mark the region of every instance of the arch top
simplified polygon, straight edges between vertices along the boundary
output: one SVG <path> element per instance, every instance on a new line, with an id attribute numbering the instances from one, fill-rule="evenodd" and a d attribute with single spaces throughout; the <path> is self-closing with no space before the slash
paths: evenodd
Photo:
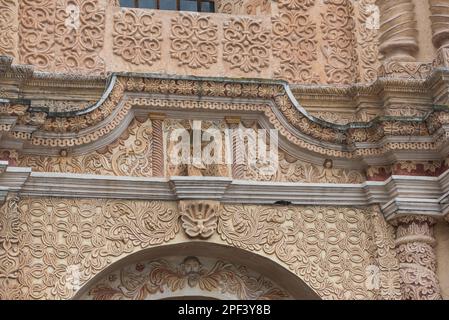
<path id="1" fill-rule="evenodd" d="M 267 258 L 239 248 L 206 242 L 187 242 L 187 243 L 167 245 L 146 249 L 123 258 L 110 265 L 85 284 L 75 295 L 73 299 L 80 300 L 122 299 L 129 300 L 177 299 L 199 297 L 203 299 L 248 300 L 295 299 L 302 299 L 313 300 L 321 298 L 299 278 L 279 264 Z"/>

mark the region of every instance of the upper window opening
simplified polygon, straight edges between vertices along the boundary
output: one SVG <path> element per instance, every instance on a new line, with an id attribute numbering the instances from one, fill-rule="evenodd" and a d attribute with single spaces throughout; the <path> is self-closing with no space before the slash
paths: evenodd
<path id="1" fill-rule="evenodd" d="M 121 7 L 138 8 L 154 9 L 167 10 L 190 11 L 201 12 L 215 12 L 214 0 L 120 0 Z"/>

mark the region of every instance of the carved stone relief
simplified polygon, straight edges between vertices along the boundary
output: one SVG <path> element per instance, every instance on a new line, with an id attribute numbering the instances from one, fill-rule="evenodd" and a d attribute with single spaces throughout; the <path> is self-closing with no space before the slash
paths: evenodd
<path id="1" fill-rule="evenodd" d="M 356 41 L 354 33 L 355 25 L 353 17 L 353 8 L 352 1 L 348 0 L 322 0 L 327 10 L 321 14 L 322 17 L 321 28 L 323 35 L 323 42 L 321 46 L 321 50 L 326 60 L 324 68 L 327 80 L 327 83 L 353 83 L 356 75 L 357 56 L 356 51 Z"/>
<path id="2" fill-rule="evenodd" d="M 72 297 L 79 288 L 108 265 L 129 254 L 168 242 L 178 234 L 182 222 L 176 204 L 171 202 L 158 202 L 88 199 L 37 198 L 24 198 L 19 201 L 13 199 L 3 206 L 2 210 L 7 210 L 3 216 L 0 238 L 3 250 L 0 256 L 0 280 L 5 281 L 5 273 L 12 289 L 7 292 L 20 299 L 63 299 Z M 395 257 L 390 245 L 392 239 L 381 215 L 372 209 L 345 208 L 341 207 L 225 205 L 218 210 L 217 232 L 223 243 L 277 259 L 299 277 L 322 297 L 329 299 L 393 298 L 397 296 L 398 279 L 395 275 Z M 377 267 L 381 272 L 379 289 L 370 289 L 368 271 Z M 15 262 L 14 267 L 10 268 L 10 260 Z M 74 277 L 79 282 L 73 283 Z"/>
<path id="3" fill-rule="evenodd" d="M 172 58 L 178 61 L 179 66 L 187 66 L 194 69 L 199 68 L 208 68 L 217 62 L 218 48 L 218 38 L 217 34 L 218 28 L 210 16 L 205 16 L 197 14 L 180 14 L 179 16 L 172 18 L 170 41 L 171 39 L 171 48 L 170 53 Z"/>
<path id="4" fill-rule="evenodd" d="M 244 72 L 259 72 L 263 69 L 268 67 L 271 53 L 270 44 L 270 33 L 263 25 L 261 20 L 252 19 L 246 18 L 232 18 L 224 24 L 223 55 L 223 59 L 228 62 L 231 69 L 237 68 Z"/>
<path id="5" fill-rule="evenodd" d="M 121 137 L 115 142 L 107 146 L 102 149 L 87 155 L 73 156 L 65 149 L 57 156 L 22 155 L 17 160 L 18 165 L 22 166 L 31 167 L 34 171 L 49 172 L 63 172 L 122 176 L 144 176 L 148 177 L 152 176 L 152 159 L 151 155 L 152 147 L 152 125 L 151 120 L 147 120 L 143 123 L 139 123 L 138 119 L 134 121 Z"/>
<path id="6" fill-rule="evenodd" d="M 117 12 L 114 17 L 113 48 L 114 53 L 126 61 L 136 65 L 147 65 L 151 66 L 154 62 L 161 59 L 162 25 L 160 20 L 155 16 L 154 12 L 147 12 L 143 10 L 128 10 Z"/>
<path id="7" fill-rule="evenodd" d="M 155 299 L 167 296 L 181 294 L 188 294 L 189 290 L 195 292 L 202 292 L 205 296 L 214 295 L 229 299 L 254 300 L 271 300 L 286 299 L 290 298 L 289 294 L 274 284 L 271 280 L 249 270 L 242 266 L 220 260 L 192 256 L 184 258 L 174 257 L 166 259 L 148 261 L 131 265 L 110 274 L 93 287 L 82 299 L 103 300 L 134 300 Z"/>
<path id="8" fill-rule="evenodd" d="M 0 55 L 16 56 L 17 46 L 18 38 L 17 40 L 18 24 L 18 0 L 0 0 Z"/>
<path id="9" fill-rule="evenodd" d="M 215 232 L 217 227 L 218 211 L 221 203 L 214 201 L 180 201 L 178 206 L 181 216 L 182 226 L 185 232 L 189 237 L 206 239 L 211 237 Z"/>
<path id="10" fill-rule="evenodd" d="M 396 241 L 397 253 L 400 264 L 400 270 L 403 295 L 404 299 L 411 300 L 436 300 L 441 299 L 441 295 L 438 278 L 436 274 L 436 258 L 434 249 L 435 241 L 433 233 L 433 226 L 435 222 L 434 218 L 423 216 L 408 216 L 396 219 L 393 223 L 397 226 L 396 233 Z"/>

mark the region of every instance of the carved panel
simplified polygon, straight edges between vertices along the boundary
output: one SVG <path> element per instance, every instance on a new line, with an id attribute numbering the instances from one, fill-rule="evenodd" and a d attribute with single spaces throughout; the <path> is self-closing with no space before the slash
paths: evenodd
<path id="1" fill-rule="evenodd" d="M 326 7 L 326 11 L 321 14 L 322 19 L 321 28 L 323 35 L 321 50 L 326 60 L 324 68 L 327 80 L 327 83 L 334 83 L 345 84 L 354 82 L 356 74 L 357 55 L 355 49 L 356 41 L 354 33 L 355 25 L 353 17 L 353 8 L 350 0 L 322 0 Z"/>
<path id="2" fill-rule="evenodd" d="M 18 16 L 18 0 L 0 0 L 0 55 L 6 55 L 15 56 L 17 48 Z"/>
<path id="3" fill-rule="evenodd" d="M 259 72 L 268 67 L 271 53 L 270 46 L 270 33 L 263 25 L 261 20 L 246 18 L 232 18 L 228 21 L 224 23 L 223 58 L 228 63 L 231 69 L 237 68 L 244 72 Z"/>
<path id="4" fill-rule="evenodd" d="M 379 65 L 379 59 L 378 55 L 379 51 L 378 44 L 380 12 L 378 6 L 375 5 L 376 0 L 361 0 L 354 3 L 357 9 L 356 20 L 357 29 L 356 30 L 359 65 L 359 70 L 357 80 L 359 82 L 371 82 L 377 79 L 377 73 Z"/>
<path id="5" fill-rule="evenodd" d="M 59 46 L 59 51 L 56 55 L 56 62 L 55 71 L 90 74 L 91 73 L 102 73 L 105 69 L 104 60 L 100 57 L 99 52 L 103 47 L 104 43 L 106 14 L 104 4 L 98 0 L 62 0 L 57 1 L 55 19 L 55 41 Z"/>
<path id="6" fill-rule="evenodd" d="M 172 18 L 170 41 L 171 39 L 171 47 L 170 54 L 173 59 L 178 60 L 178 64 L 181 66 L 185 65 L 191 68 L 209 68 L 213 64 L 217 62 L 218 48 L 218 38 L 217 34 L 218 26 L 213 21 L 210 16 L 205 16 L 197 14 L 181 14 L 176 17 Z"/>
<path id="7" fill-rule="evenodd" d="M 21 0 L 20 5 L 19 17 L 20 19 L 20 46 L 19 51 L 21 63 L 33 65 L 39 70 L 44 70 L 48 71 L 53 68 L 55 55 L 54 51 L 55 43 L 55 34 L 52 32 L 55 19 L 55 0 Z"/>
<path id="8" fill-rule="evenodd" d="M 141 176 L 148 177 L 152 176 L 152 129 L 151 120 L 148 120 L 142 124 L 135 120 L 133 124 L 129 127 L 122 137 L 115 142 L 102 149 L 87 155 L 73 156 L 64 151 L 58 156 L 45 156 L 23 155 L 18 160 L 18 165 L 30 167 L 35 171 L 48 172 L 64 172 L 124 176 Z"/>
<path id="9" fill-rule="evenodd" d="M 156 61 L 161 60 L 162 25 L 161 21 L 155 17 L 154 13 L 143 10 L 127 10 L 116 13 L 114 17 L 113 48 L 114 53 L 123 58 L 124 60 L 136 65 L 141 65 L 145 64 L 151 66 Z"/>
<path id="10" fill-rule="evenodd" d="M 244 249 L 276 256 L 281 261 L 287 264 L 289 268 L 324 298 L 343 299 L 375 298 L 374 293 L 366 289 L 367 272 L 372 254 L 374 249 L 380 254 L 378 262 L 383 263 L 394 260 L 391 251 L 383 251 L 381 242 L 387 240 L 377 237 L 376 241 L 378 245 L 377 250 L 371 239 L 371 222 L 369 211 L 365 210 L 345 208 L 315 207 L 278 207 L 225 205 L 219 217 L 218 232 L 223 240 L 232 245 Z M 389 266 L 384 264 L 382 268 L 383 272 L 382 287 L 379 298 L 394 298 L 397 294 L 399 282 L 399 277 L 389 277 L 388 272 Z M 371 221 L 376 224 L 380 224 L 379 219 Z M 390 237 L 387 232 L 384 237 Z"/>
<path id="11" fill-rule="evenodd" d="M 274 16 L 272 20 L 272 37 L 273 55 L 279 59 L 280 67 L 275 77 L 287 80 L 294 83 L 318 83 L 319 77 L 312 68 L 312 64 L 317 58 L 316 23 L 311 20 L 309 14 L 299 11 L 286 11 Z"/>
<path id="12" fill-rule="evenodd" d="M 64 299 L 72 297 L 78 288 L 117 258 L 126 253 L 164 243 L 175 237 L 179 229 L 178 212 L 175 204 L 160 202 L 105 200 L 94 199 L 90 200 L 74 199 L 74 200 L 47 198 L 43 199 L 25 199 L 19 203 L 20 231 L 19 239 L 21 260 L 19 279 L 22 290 L 22 298 L 33 299 Z M 73 283 L 72 271 L 76 271 L 79 283 Z"/>
<path id="13" fill-rule="evenodd" d="M 192 257 L 148 261 L 128 266 L 110 274 L 92 288 L 82 299 L 105 300 L 134 300 L 155 299 L 169 293 L 174 294 L 191 289 L 201 290 L 205 295 L 214 294 L 230 299 L 251 300 L 269 300 L 290 298 L 289 294 L 277 286 L 270 280 L 256 273 L 249 271 L 246 267 L 223 261 L 205 258 Z"/>

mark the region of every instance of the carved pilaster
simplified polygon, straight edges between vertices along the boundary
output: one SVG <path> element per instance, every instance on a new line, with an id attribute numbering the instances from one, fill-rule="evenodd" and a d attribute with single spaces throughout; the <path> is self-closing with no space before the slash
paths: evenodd
<path id="1" fill-rule="evenodd" d="M 16 195 L 11 195 L 6 201 L 0 209 L 0 300 L 21 299 L 21 292 L 19 282 L 19 272 L 20 268 L 19 263 L 19 222 L 18 205 L 19 197 Z"/>
<path id="2" fill-rule="evenodd" d="M 243 150 L 239 145 L 241 142 L 239 136 L 239 130 L 238 132 L 240 122 L 240 118 L 231 118 L 229 117 L 225 119 L 231 129 L 232 135 L 232 177 L 235 179 L 243 179 L 244 177 L 245 170 Z"/>
<path id="3" fill-rule="evenodd" d="M 415 55 L 418 50 L 417 34 L 418 36 L 417 24 L 415 16 L 415 6 L 412 0 L 397 0 L 393 1 L 389 0 L 376 0 L 380 10 L 380 45 L 379 49 L 386 60 L 392 59 L 398 61 L 415 61 Z"/>
<path id="4" fill-rule="evenodd" d="M 434 247 L 436 241 L 433 234 L 433 226 L 436 222 L 433 218 L 425 216 L 408 216 L 396 219 L 393 223 L 396 227 L 396 248 L 398 257 L 400 264 L 400 271 L 402 284 L 402 288 L 404 299 L 411 300 L 432 300 L 441 299 L 439 283 L 436 273 L 436 257 Z"/>
<path id="5" fill-rule="evenodd" d="M 164 158 L 163 135 L 163 121 L 165 118 L 165 114 L 150 114 L 150 118 L 152 122 L 153 142 L 153 146 L 151 150 L 152 155 L 153 171 L 152 173 L 154 177 L 164 177 Z"/>

